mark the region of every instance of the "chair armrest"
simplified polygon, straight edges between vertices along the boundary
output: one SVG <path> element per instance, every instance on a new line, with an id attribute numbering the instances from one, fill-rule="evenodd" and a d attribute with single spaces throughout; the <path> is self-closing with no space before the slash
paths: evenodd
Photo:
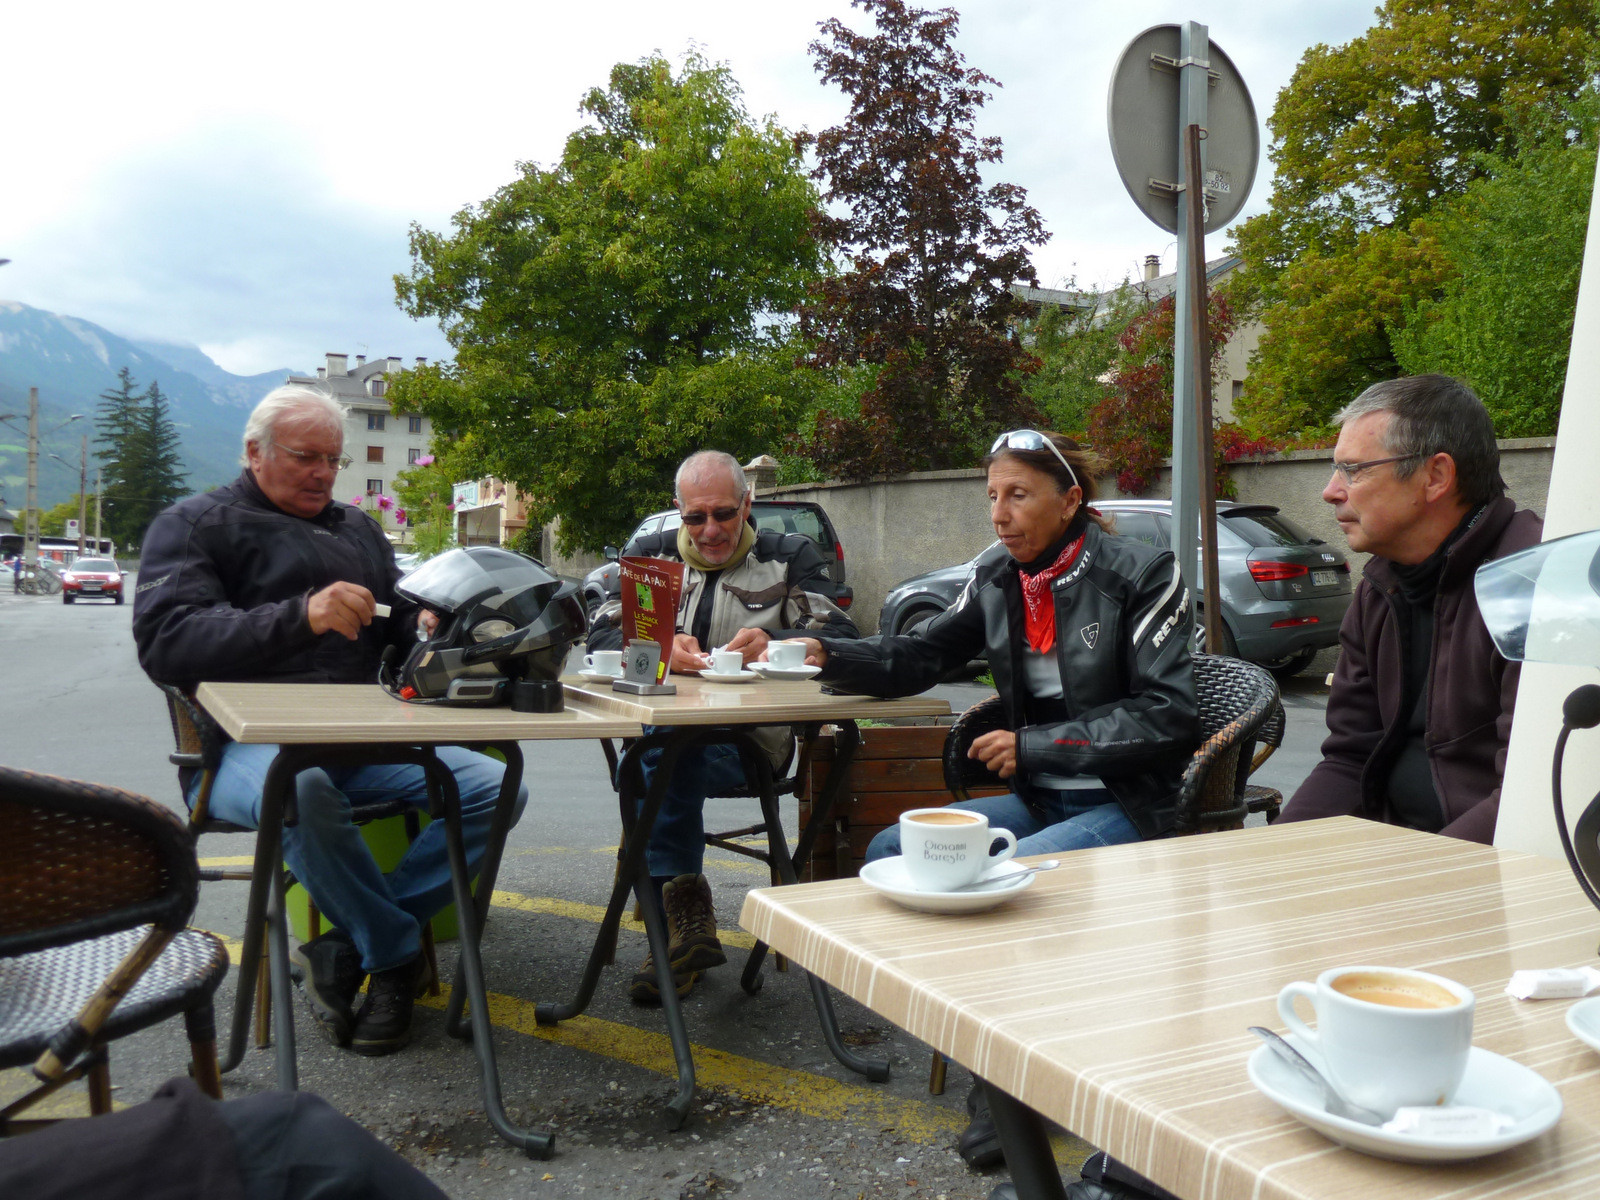
<path id="1" fill-rule="evenodd" d="M 971 746 L 978 737 L 996 730 L 1010 728 L 1009 714 L 997 694 L 969 708 L 953 723 L 945 740 L 942 752 L 943 775 L 946 786 L 958 801 L 968 800 L 972 788 L 1007 787 L 1007 782 L 992 772 L 981 762 L 967 757 Z"/>

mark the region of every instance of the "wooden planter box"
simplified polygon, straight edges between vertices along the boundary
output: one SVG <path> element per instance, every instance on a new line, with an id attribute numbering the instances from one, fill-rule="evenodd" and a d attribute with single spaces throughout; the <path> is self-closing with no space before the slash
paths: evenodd
<path id="1" fill-rule="evenodd" d="M 946 724 L 917 726 L 867 727 L 860 729 L 861 742 L 848 773 L 848 797 L 842 797 L 833 812 L 829 827 L 820 831 L 809 862 L 799 874 L 803 881 L 856 876 L 869 843 L 879 831 L 897 822 L 901 813 L 911 808 L 940 806 L 953 801 L 943 781 L 942 750 L 949 728 Z M 813 746 L 808 780 L 800 795 L 799 814 L 802 826 L 809 820 L 813 797 L 821 788 L 834 761 L 834 739 L 826 733 Z M 977 795 L 1003 794 L 1004 789 L 994 789 Z"/>

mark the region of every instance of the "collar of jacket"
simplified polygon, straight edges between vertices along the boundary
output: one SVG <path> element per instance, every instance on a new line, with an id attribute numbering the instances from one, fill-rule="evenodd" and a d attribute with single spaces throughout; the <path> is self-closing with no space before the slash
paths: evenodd
<path id="1" fill-rule="evenodd" d="M 257 505 L 286 516 L 296 517 L 296 514 L 287 513 L 271 501 L 260 487 L 250 468 L 246 466 L 242 470 L 236 484 L 243 496 Z M 328 505 L 314 517 L 297 519 L 307 520 L 323 526 L 330 526 L 343 521 L 342 506 L 337 502 L 331 500 Z"/>
<path id="2" fill-rule="evenodd" d="M 1070 569 L 1052 581 L 1051 587 L 1052 593 L 1058 593 L 1082 580 L 1098 556 L 1099 543 L 1105 535 L 1097 522 L 1088 521 L 1083 531 L 1084 543 L 1076 561 Z M 1002 586 L 1016 594 L 1020 604 L 1021 588 L 1021 565 L 1002 549 L 1000 562 L 995 577 L 1003 581 Z"/>
<path id="3" fill-rule="evenodd" d="M 1515 502 L 1503 495 L 1484 506 L 1477 520 L 1457 540 L 1447 553 L 1436 592 L 1454 591 L 1465 583 L 1498 541 L 1516 511 Z M 1374 556 L 1366 565 L 1362 574 L 1383 593 L 1400 585 L 1392 561 Z"/>
<path id="4" fill-rule="evenodd" d="M 702 573 L 718 572 L 737 567 L 748 555 L 756 540 L 755 529 L 746 521 L 741 527 L 740 538 L 733 552 L 725 562 L 718 564 L 711 563 L 700 555 L 686 526 L 680 525 L 676 541 L 679 557 L 690 567 Z"/>

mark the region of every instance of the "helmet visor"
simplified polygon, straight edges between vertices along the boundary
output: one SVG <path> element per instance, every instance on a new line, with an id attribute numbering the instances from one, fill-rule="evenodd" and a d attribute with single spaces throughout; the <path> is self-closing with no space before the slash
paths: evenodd
<path id="1" fill-rule="evenodd" d="M 507 595 L 541 585 L 551 585 L 552 594 L 560 583 L 535 561 L 523 555 L 494 547 L 481 546 L 455 549 L 432 558 L 404 577 L 396 589 L 436 612 L 451 615 L 485 596 Z"/>
<path id="2" fill-rule="evenodd" d="M 1600 667 L 1600 531 L 1592 531 L 1547 542 L 1483 565 L 1476 573 L 1474 583 L 1479 609 L 1496 647 L 1506 659 Z"/>

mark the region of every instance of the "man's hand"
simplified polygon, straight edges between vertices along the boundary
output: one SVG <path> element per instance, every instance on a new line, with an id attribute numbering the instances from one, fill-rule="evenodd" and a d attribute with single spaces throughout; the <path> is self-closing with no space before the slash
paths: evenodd
<path id="1" fill-rule="evenodd" d="M 707 657 L 700 647 L 696 638 L 689 634 L 679 633 L 675 635 L 669 667 L 674 671 L 698 671 L 707 667 Z"/>
<path id="2" fill-rule="evenodd" d="M 432 637 L 439 624 L 439 616 L 431 610 L 423 608 L 419 611 L 417 624 L 419 629 L 425 636 Z"/>
<path id="3" fill-rule="evenodd" d="M 803 642 L 806 648 L 805 664 L 820 667 L 825 665 L 828 655 L 819 640 L 809 638 L 791 639 Z M 763 650 L 758 661 L 768 661 L 764 642 Z"/>
<path id="4" fill-rule="evenodd" d="M 313 633 L 319 635 L 332 630 L 353 641 L 359 637 L 362 628 L 370 624 L 375 614 L 375 599 L 369 590 L 357 584 L 341 581 L 311 595 L 307 601 L 307 619 Z"/>
<path id="5" fill-rule="evenodd" d="M 1008 779 L 1015 775 L 1017 767 L 1016 753 L 1016 732 L 1009 730 L 995 730 L 976 738 L 969 749 L 968 757 L 982 761 L 985 767 L 1003 779 Z"/>
<path id="6" fill-rule="evenodd" d="M 747 667 L 752 661 L 764 661 L 767 645 L 771 639 L 765 631 L 755 628 L 744 628 L 739 630 L 727 644 L 726 649 L 730 651 L 739 650 L 743 656 L 743 665 Z"/>

